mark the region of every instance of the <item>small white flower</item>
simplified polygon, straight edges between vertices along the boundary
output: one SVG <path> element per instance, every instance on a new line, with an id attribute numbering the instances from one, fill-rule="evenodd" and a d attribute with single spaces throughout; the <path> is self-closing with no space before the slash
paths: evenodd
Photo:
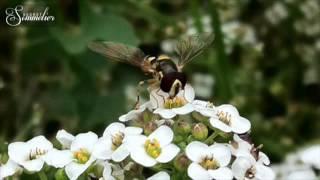
<path id="1" fill-rule="evenodd" d="M 9 159 L 6 164 L 0 166 L 0 179 L 4 179 L 5 178 L 13 175 L 20 171 L 22 171 L 22 168 L 16 163 Z"/>
<path id="2" fill-rule="evenodd" d="M 242 155 L 237 157 L 235 161 L 233 163 L 231 168 L 235 178 L 240 180 L 247 179 L 265 180 L 266 179 L 271 180 L 275 179 L 275 174 L 271 168 L 264 165 L 264 156 L 259 157 L 258 161 L 250 154 L 248 153 L 247 155 L 243 154 Z"/>
<path id="3" fill-rule="evenodd" d="M 47 140 L 44 136 L 37 136 L 26 142 L 16 142 L 9 144 L 8 150 L 9 158 L 14 162 L 22 166 L 27 170 L 32 172 L 36 172 L 41 170 L 43 166 L 45 161 L 44 160 L 45 155 L 51 150 L 53 149 L 53 146 L 51 142 Z"/>
<path id="4" fill-rule="evenodd" d="M 131 158 L 136 162 L 146 167 L 151 167 L 155 165 L 159 162 L 160 163 L 166 163 L 170 161 L 177 155 L 180 150 L 176 145 L 171 143 L 174 135 L 172 130 L 167 126 L 163 125 L 158 128 L 147 137 L 143 135 L 132 136 L 128 139 Z"/>
<path id="5" fill-rule="evenodd" d="M 236 134 L 233 135 L 233 140 L 230 144 L 230 148 L 233 155 L 237 157 L 238 156 L 244 153 L 247 154 L 245 153 L 250 153 L 250 152 L 253 147 L 253 146 L 246 141 L 242 139 Z"/>
<path id="6" fill-rule="evenodd" d="M 302 162 L 311 166 L 317 169 L 320 169 L 320 145 L 314 145 L 316 146 L 312 146 L 306 149 L 301 151 L 299 154 L 299 156 Z"/>
<path id="7" fill-rule="evenodd" d="M 92 132 L 89 132 L 85 133 L 81 133 L 74 137 L 73 141 L 71 142 L 70 149 L 61 151 L 57 150 L 53 151 L 47 155 L 46 160 L 48 164 L 53 166 L 57 168 L 60 168 L 65 166 L 65 171 L 70 180 L 74 180 L 78 178 L 87 168 L 91 166 L 96 159 L 96 157 L 92 155 L 93 149 L 98 140 L 98 136 L 94 133 Z"/>
<path id="8" fill-rule="evenodd" d="M 149 101 L 145 103 L 140 106 L 139 107 L 138 109 L 134 109 L 130 111 L 126 114 L 122 115 L 119 117 L 119 121 L 124 122 L 126 122 L 134 119 L 138 117 L 137 116 L 146 110 L 146 109 L 151 110 L 151 102 Z"/>
<path id="9" fill-rule="evenodd" d="M 149 180 L 170 180 L 170 177 L 168 173 L 164 171 L 161 171 L 148 178 L 146 179 Z"/>
<path id="10" fill-rule="evenodd" d="M 193 111 L 193 107 L 191 103 L 194 99 L 195 95 L 194 90 L 189 84 L 186 84 L 185 88 L 178 93 L 174 98 L 170 98 L 168 93 L 166 93 L 161 90 L 155 90 L 151 91 L 150 96 L 150 100 L 153 108 L 155 108 L 154 112 L 155 114 L 159 114 L 162 118 L 169 119 L 173 118 L 177 115 L 184 115 L 189 113 Z"/>
<path id="11" fill-rule="evenodd" d="M 105 130 L 103 135 L 96 144 L 93 153 L 93 155 L 99 159 L 105 160 L 107 159 L 111 159 L 114 161 L 119 162 L 123 160 L 130 154 L 126 143 L 129 136 L 141 134 L 143 130 L 141 128 L 135 127 L 125 127 L 125 125 L 121 123 L 116 122 L 111 124 L 110 124 Z"/>
<path id="12" fill-rule="evenodd" d="M 210 118 L 210 123 L 212 126 L 225 132 L 232 132 L 240 134 L 244 133 L 250 130 L 251 126 L 251 125 L 250 121 L 245 118 L 240 116 L 239 113 L 235 107 L 231 105 L 227 104 L 223 105 L 221 105 L 217 107 L 216 108 L 215 114 Z"/>
<path id="13" fill-rule="evenodd" d="M 192 161 L 188 168 L 188 176 L 193 179 L 209 180 L 214 179 L 221 179 L 225 180 L 229 179 L 231 180 L 233 177 L 231 170 L 227 166 L 231 159 L 231 153 L 230 149 L 226 146 L 222 144 L 217 143 L 210 146 L 198 141 L 192 141 L 186 148 L 186 154 L 188 158 Z"/>

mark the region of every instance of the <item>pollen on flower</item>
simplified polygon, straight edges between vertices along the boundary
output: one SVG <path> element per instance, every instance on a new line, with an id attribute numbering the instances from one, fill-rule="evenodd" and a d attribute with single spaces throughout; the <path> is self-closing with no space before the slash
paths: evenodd
<path id="1" fill-rule="evenodd" d="M 29 156 L 29 160 L 33 160 L 38 158 L 43 155 L 47 153 L 47 150 L 43 150 L 38 148 L 34 149 L 33 148 L 30 152 Z"/>
<path id="2" fill-rule="evenodd" d="M 205 156 L 207 157 L 203 158 L 201 162 L 200 163 L 200 164 L 203 168 L 207 170 L 211 169 L 215 169 L 219 168 L 220 165 L 219 164 L 217 160 L 212 157 Z"/>
<path id="3" fill-rule="evenodd" d="M 120 132 L 116 134 L 112 137 L 112 150 L 116 150 L 122 143 L 124 136 L 124 134 Z"/>
<path id="4" fill-rule="evenodd" d="M 167 99 L 164 104 L 164 108 L 169 109 L 181 107 L 185 105 L 187 103 L 185 99 L 180 97 L 175 97 L 172 99 Z"/>
<path id="5" fill-rule="evenodd" d="M 81 147 L 81 149 L 75 152 L 74 153 L 74 157 L 77 161 L 77 162 L 81 164 L 85 164 L 89 159 L 90 158 L 90 154 L 86 149 L 82 149 Z"/>
<path id="6" fill-rule="evenodd" d="M 228 112 L 218 111 L 216 115 L 218 116 L 219 120 L 228 125 L 230 125 L 231 121 L 231 114 L 227 113 Z"/>
<path id="7" fill-rule="evenodd" d="M 154 158 L 157 158 L 161 153 L 161 149 L 159 141 L 156 139 L 151 139 L 153 140 L 147 139 L 144 145 L 144 146 L 147 153 L 149 155 Z"/>

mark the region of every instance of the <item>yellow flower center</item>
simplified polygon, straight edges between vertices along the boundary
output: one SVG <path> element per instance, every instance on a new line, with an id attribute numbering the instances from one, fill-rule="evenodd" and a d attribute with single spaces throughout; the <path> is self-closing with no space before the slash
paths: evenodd
<path id="1" fill-rule="evenodd" d="M 231 114 L 227 113 L 228 112 L 218 111 L 216 115 L 218 116 L 219 120 L 228 125 L 230 125 L 231 121 Z"/>
<path id="2" fill-rule="evenodd" d="M 112 137 L 112 147 L 111 147 L 113 151 L 117 149 L 122 143 L 124 136 L 124 134 L 120 132 L 116 134 Z"/>
<path id="3" fill-rule="evenodd" d="M 169 109 L 181 107 L 185 105 L 186 103 L 187 105 L 187 101 L 183 98 L 179 97 L 174 97 L 173 99 L 169 99 L 165 100 L 164 107 L 165 109 Z"/>
<path id="4" fill-rule="evenodd" d="M 203 168 L 207 170 L 210 169 L 215 169 L 219 168 L 220 165 L 219 164 L 217 160 L 212 157 L 208 157 L 206 156 L 200 163 L 200 164 Z"/>
<path id="5" fill-rule="evenodd" d="M 81 148 L 81 149 L 75 152 L 74 151 L 74 155 L 73 153 L 75 159 L 76 159 L 78 163 L 83 164 L 84 164 L 88 161 L 90 157 L 90 153 L 85 149 Z"/>
<path id="6" fill-rule="evenodd" d="M 147 139 L 144 145 L 145 151 L 146 149 L 147 154 L 154 158 L 157 158 L 161 153 L 161 149 L 159 141 L 156 139 L 151 139 L 153 140 L 148 139 L 148 141 Z"/>

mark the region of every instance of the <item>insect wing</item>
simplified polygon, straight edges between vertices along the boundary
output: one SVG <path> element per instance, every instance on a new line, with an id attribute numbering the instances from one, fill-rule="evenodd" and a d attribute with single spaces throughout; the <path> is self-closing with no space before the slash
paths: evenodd
<path id="1" fill-rule="evenodd" d="M 188 36 L 179 41 L 176 45 L 176 46 L 175 50 L 179 57 L 178 66 L 180 70 L 188 63 L 192 60 L 197 56 L 202 53 L 204 49 L 205 49 L 213 42 L 214 38 L 213 34 L 204 34 L 202 35 L 198 35 Z"/>
<path id="2" fill-rule="evenodd" d="M 96 41 L 88 44 L 89 49 L 100 54 L 101 54 L 111 60 L 121 62 L 127 63 L 131 64 L 135 66 L 141 67 L 142 64 L 145 56 L 145 54 L 138 48 L 126 45 L 120 43 L 108 42 L 100 42 Z"/>

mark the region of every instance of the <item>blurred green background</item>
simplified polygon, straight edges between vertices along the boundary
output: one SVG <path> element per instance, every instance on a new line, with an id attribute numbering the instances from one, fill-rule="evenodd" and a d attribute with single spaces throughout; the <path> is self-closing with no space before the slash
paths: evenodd
<path id="1" fill-rule="evenodd" d="M 196 0 L 192 1 L 176 0 L 134 0 L 122 1 L 114 0 L 100 1 L 96 0 L 86 1 L 82 0 L 76 1 L 69 0 L 51 1 L 30 0 L 24 1 L 0 1 L 2 22 L 0 28 L 0 153 L 5 153 L 8 142 L 27 139 L 40 134 L 53 139 L 57 130 L 63 128 L 73 133 L 85 132 L 90 130 L 101 134 L 107 125 L 132 108 L 135 102 L 135 88 L 138 82 L 148 78 L 138 69 L 125 64 L 113 63 L 87 49 L 87 42 L 98 39 L 119 42 L 140 47 L 146 54 L 157 55 L 164 53 L 173 55 L 173 45 L 181 36 L 196 33 L 211 32 L 216 36 L 213 45 L 202 55 L 198 57 L 185 68 L 189 78 L 196 90 L 198 99 L 210 100 L 215 104 L 231 103 L 236 106 L 241 114 L 252 122 L 252 136 L 256 144 L 264 144 L 263 150 L 268 154 L 273 162 L 280 162 L 286 153 L 312 142 L 319 142 L 320 136 L 320 2 L 316 0 L 240 0 Z M 36 8 L 40 6 L 49 7 L 49 14 L 56 16 L 54 23 L 23 24 L 16 27 L 10 27 L 5 22 L 5 8 L 14 7 L 18 4 L 22 4 L 31 8 Z"/>

